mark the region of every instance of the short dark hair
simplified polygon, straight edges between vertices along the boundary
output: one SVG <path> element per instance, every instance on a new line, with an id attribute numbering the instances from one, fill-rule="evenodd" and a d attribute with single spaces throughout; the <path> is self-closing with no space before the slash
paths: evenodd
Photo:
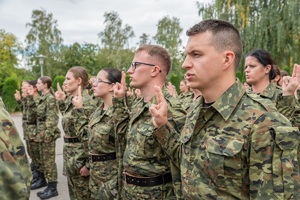
<path id="1" fill-rule="evenodd" d="M 277 74 L 274 68 L 275 63 L 270 53 L 263 49 L 257 49 L 252 51 L 248 53 L 247 53 L 246 57 L 250 56 L 256 58 L 259 63 L 261 63 L 265 68 L 268 65 L 272 66 L 271 67 L 269 74 L 269 80 L 273 80 L 276 76 Z"/>
<path id="2" fill-rule="evenodd" d="M 212 34 L 211 43 L 215 46 L 217 51 L 223 51 L 228 49 L 234 52 L 235 56 L 235 60 L 234 63 L 235 69 L 237 68 L 242 57 L 242 53 L 243 49 L 241 37 L 239 31 L 230 23 L 226 21 L 215 19 L 209 19 L 200 22 L 196 24 L 188 30 L 187 29 L 186 35 L 188 36 L 192 36 L 200 33 L 204 33 L 209 30 Z"/>
<path id="3" fill-rule="evenodd" d="M 139 53 L 139 52 L 143 51 L 147 52 L 150 56 L 157 60 L 162 66 L 161 67 L 165 69 L 167 71 L 167 75 L 170 72 L 171 68 L 171 64 L 172 64 L 170 55 L 166 49 L 158 45 L 143 45 L 136 50 L 135 54 Z"/>

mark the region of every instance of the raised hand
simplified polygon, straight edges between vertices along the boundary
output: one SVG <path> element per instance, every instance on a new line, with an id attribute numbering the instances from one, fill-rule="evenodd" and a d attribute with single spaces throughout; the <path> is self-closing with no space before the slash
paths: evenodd
<path id="1" fill-rule="evenodd" d="M 55 96 L 56 100 L 60 101 L 61 100 L 65 100 L 66 96 L 66 95 L 61 88 L 58 82 L 57 85 L 57 91 L 55 92 Z"/>
<path id="2" fill-rule="evenodd" d="M 21 99 L 21 95 L 19 90 L 16 90 L 14 94 L 14 96 L 16 100 L 16 101 L 20 101 Z"/>
<path id="3" fill-rule="evenodd" d="M 288 76 L 284 76 L 283 78 L 282 91 L 283 96 L 290 96 L 294 95 L 295 92 L 298 87 L 299 90 L 300 76 L 300 65 L 296 64 L 295 63 L 293 70 L 293 72 L 292 77 Z"/>
<path id="4" fill-rule="evenodd" d="M 175 86 L 171 84 L 173 83 L 169 82 L 168 81 L 167 88 L 167 89 L 170 95 L 171 95 L 175 98 L 178 96 Z"/>
<path id="5" fill-rule="evenodd" d="M 126 75 L 124 71 L 122 71 L 122 74 L 121 83 L 117 83 L 115 84 L 113 90 L 114 88 L 114 97 L 119 98 L 124 97 L 126 94 L 127 87 L 126 84 Z"/>
<path id="6" fill-rule="evenodd" d="M 27 93 L 28 91 L 28 95 L 33 96 L 34 92 L 34 89 L 32 85 L 29 85 L 28 88 Z"/>
<path id="7" fill-rule="evenodd" d="M 78 92 L 76 96 L 73 96 L 72 101 L 73 105 L 77 108 L 82 108 L 82 103 L 83 105 L 82 100 L 82 90 L 80 85 L 78 88 Z"/>
<path id="8" fill-rule="evenodd" d="M 164 125 L 167 124 L 168 120 L 167 113 L 168 115 L 168 105 L 163 95 L 161 88 L 158 86 L 154 86 L 155 88 L 156 97 L 158 104 L 152 104 L 149 109 L 150 113 L 152 116 L 152 121 L 153 125 L 157 128 L 159 128 Z"/>

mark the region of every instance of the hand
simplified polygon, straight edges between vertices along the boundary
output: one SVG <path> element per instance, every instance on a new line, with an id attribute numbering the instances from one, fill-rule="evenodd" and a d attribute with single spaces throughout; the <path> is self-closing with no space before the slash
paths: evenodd
<path id="1" fill-rule="evenodd" d="M 283 78 L 282 89 L 282 95 L 285 96 L 290 96 L 294 95 L 295 92 L 298 87 L 299 89 L 300 77 L 300 65 L 295 64 L 293 70 L 293 72 L 292 77 L 288 76 L 284 76 Z"/>
<path id="2" fill-rule="evenodd" d="M 29 86 L 28 89 L 27 93 L 28 91 L 28 95 L 32 96 L 34 92 L 33 86 Z"/>
<path id="3" fill-rule="evenodd" d="M 19 91 L 20 90 L 16 90 L 14 96 L 16 100 L 16 101 L 20 101 L 21 99 L 21 95 Z"/>
<path id="4" fill-rule="evenodd" d="M 175 98 L 176 98 L 178 94 L 177 93 L 175 86 L 171 84 L 173 83 L 169 82 L 168 81 L 167 89 L 170 95 L 171 95 Z"/>
<path id="5" fill-rule="evenodd" d="M 89 171 L 86 167 L 87 166 L 83 166 L 80 170 L 80 175 L 83 176 L 89 176 L 89 174 L 90 176 Z"/>
<path id="6" fill-rule="evenodd" d="M 119 98 L 121 98 L 125 96 L 126 94 L 127 87 L 126 84 L 126 75 L 124 71 L 122 71 L 122 74 L 121 83 L 117 83 L 115 84 L 113 90 L 114 88 L 114 97 Z"/>
<path id="7" fill-rule="evenodd" d="M 135 89 L 135 91 L 134 91 L 137 98 L 142 98 L 141 90 L 139 89 Z"/>
<path id="8" fill-rule="evenodd" d="M 65 100 L 66 96 L 62 89 L 61 88 L 58 82 L 57 85 L 57 91 L 55 92 L 55 96 L 56 100 L 60 101 L 61 100 Z"/>
<path id="9" fill-rule="evenodd" d="M 153 86 L 155 87 L 156 97 L 158 104 L 152 104 L 149 109 L 150 113 L 152 116 L 152 121 L 153 125 L 157 128 L 159 128 L 166 124 L 167 124 L 168 120 L 167 113 L 168 115 L 168 105 L 159 86 Z"/>
<path id="10" fill-rule="evenodd" d="M 82 103 L 83 105 L 82 100 L 82 93 L 81 86 L 79 86 L 78 89 L 78 94 L 75 96 L 73 96 L 72 101 L 73 104 L 77 109 L 82 108 Z"/>

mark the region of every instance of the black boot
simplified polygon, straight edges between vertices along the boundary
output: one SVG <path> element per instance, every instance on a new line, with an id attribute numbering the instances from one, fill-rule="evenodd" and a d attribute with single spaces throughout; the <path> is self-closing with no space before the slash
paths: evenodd
<path id="1" fill-rule="evenodd" d="M 30 165 L 32 173 L 33 179 L 33 180 L 37 178 L 38 176 L 38 170 L 36 166 L 32 163 Z"/>
<path id="2" fill-rule="evenodd" d="M 45 178 L 43 173 L 39 171 L 38 170 L 38 175 L 37 179 L 33 182 L 32 183 L 30 187 L 31 190 L 33 190 L 41 188 L 47 186 L 47 182 Z"/>
<path id="3" fill-rule="evenodd" d="M 37 195 L 42 199 L 48 199 L 52 197 L 58 196 L 57 187 L 57 182 L 50 182 L 49 181 L 48 186 L 41 194 L 40 191 Z"/>

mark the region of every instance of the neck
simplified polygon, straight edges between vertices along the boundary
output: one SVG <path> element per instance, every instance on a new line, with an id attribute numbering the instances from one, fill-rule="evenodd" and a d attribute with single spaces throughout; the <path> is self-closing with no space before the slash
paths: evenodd
<path id="1" fill-rule="evenodd" d="M 44 95 L 50 92 L 50 89 L 44 89 L 42 92 Z"/>
<path id="2" fill-rule="evenodd" d="M 149 84 L 149 87 L 145 88 L 140 88 L 142 96 L 143 96 L 144 100 L 144 102 L 148 102 L 155 96 L 155 92 L 154 85 L 156 85 L 160 87 L 161 89 L 163 86 L 163 84 L 161 83 L 159 84 Z"/>
<path id="3" fill-rule="evenodd" d="M 252 89 L 254 93 L 258 94 L 262 92 L 267 88 L 270 83 L 269 80 L 263 80 L 259 82 L 252 85 Z"/>
<path id="4" fill-rule="evenodd" d="M 222 96 L 222 94 L 230 88 L 235 82 L 235 77 L 229 77 L 223 76 L 225 79 L 222 81 L 221 81 L 217 79 L 216 78 L 215 83 L 211 83 L 210 86 L 211 87 L 207 87 L 199 89 L 201 91 L 203 98 L 204 96 L 205 103 L 210 103 L 215 102 L 218 98 Z"/>
<path id="5" fill-rule="evenodd" d="M 107 110 L 107 108 L 109 108 L 112 104 L 112 94 L 108 94 L 110 95 L 107 95 L 103 97 L 102 98 L 104 104 L 104 108 L 102 109 Z"/>

